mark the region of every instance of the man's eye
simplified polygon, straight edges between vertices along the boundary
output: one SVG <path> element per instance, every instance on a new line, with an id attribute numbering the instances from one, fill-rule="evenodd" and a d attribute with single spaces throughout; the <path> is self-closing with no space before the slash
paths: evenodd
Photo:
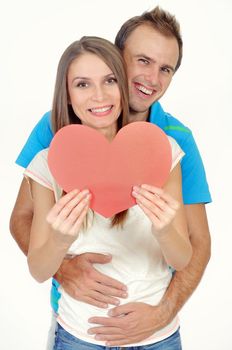
<path id="1" fill-rule="evenodd" d="M 141 58 L 139 59 L 138 60 L 138 61 L 145 65 L 149 64 L 149 61 L 147 59 Z"/>
<path id="2" fill-rule="evenodd" d="M 161 70 L 161 71 L 165 73 L 169 74 L 173 71 L 169 68 L 167 67 L 162 67 Z"/>

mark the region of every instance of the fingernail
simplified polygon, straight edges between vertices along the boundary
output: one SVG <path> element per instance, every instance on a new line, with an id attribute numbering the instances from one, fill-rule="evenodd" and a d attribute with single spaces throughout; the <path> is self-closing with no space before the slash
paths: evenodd
<path id="1" fill-rule="evenodd" d="M 132 195 L 135 197 L 137 197 L 138 193 L 139 192 L 133 191 L 132 190 Z"/>
<path id="2" fill-rule="evenodd" d="M 111 310 L 108 311 L 108 316 L 113 316 L 113 311 Z"/>
<path id="3" fill-rule="evenodd" d="M 90 198 L 90 195 L 86 195 L 88 196 L 84 197 L 83 201 L 85 202 L 83 203 L 88 203 Z"/>
<path id="4" fill-rule="evenodd" d="M 88 189 L 84 189 L 82 192 L 83 195 L 85 195 L 89 194 L 89 190 Z"/>
<path id="5" fill-rule="evenodd" d="M 139 187 L 137 186 L 133 186 L 133 191 L 138 192 L 139 192 Z"/>
<path id="6" fill-rule="evenodd" d="M 125 298 L 129 295 L 126 293 L 124 293 L 123 292 L 122 297 L 126 297 Z"/>

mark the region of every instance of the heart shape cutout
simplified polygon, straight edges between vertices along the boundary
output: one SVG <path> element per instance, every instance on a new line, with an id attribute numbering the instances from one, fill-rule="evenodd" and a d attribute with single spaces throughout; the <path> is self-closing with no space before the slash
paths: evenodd
<path id="1" fill-rule="evenodd" d="M 90 206 L 93 210 L 105 217 L 110 217 L 117 213 L 136 205 L 135 199 L 131 194 L 133 185 L 140 185 L 145 183 L 159 187 L 163 186 L 169 176 L 172 160 L 172 156 L 170 143 L 166 135 L 160 128 L 153 124 L 145 122 L 134 122 L 120 129 L 116 136 L 111 143 L 99 132 L 87 126 L 74 124 L 64 127 L 57 132 L 51 143 L 48 154 L 48 164 L 51 172 L 59 185 L 64 191 L 68 192 L 76 188 L 81 189 L 88 188 L 92 195 Z"/>

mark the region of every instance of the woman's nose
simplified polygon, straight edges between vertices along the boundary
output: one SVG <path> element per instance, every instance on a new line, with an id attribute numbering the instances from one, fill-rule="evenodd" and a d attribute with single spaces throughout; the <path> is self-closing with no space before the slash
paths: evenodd
<path id="1" fill-rule="evenodd" d="M 105 96 L 104 90 L 103 88 L 99 86 L 100 87 L 95 87 L 93 93 L 92 98 L 95 102 L 96 101 L 100 102 L 104 100 L 104 96 Z"/>

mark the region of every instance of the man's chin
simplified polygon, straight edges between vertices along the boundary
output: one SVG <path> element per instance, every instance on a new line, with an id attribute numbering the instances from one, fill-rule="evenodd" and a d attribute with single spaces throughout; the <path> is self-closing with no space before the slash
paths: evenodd
<path id="1" fill-rule="evenodd" d="M 131 114 L 135 114 L 144 113 L 148 112 L 148 111 L 150 107 L 153 102 L 145 105 L 139 104 L 130 104 L 129 109 Z"/>
<path id="2" fill-rule="evenodd" d="M 157 98 L 150 98 L 149 101 L 133 101 L 129 102 L 130 108 L 130 112 L 134 114 L 139 113 L 143 113 L 147 112 L 153 103 L 157 102 L 160 96 L 158 97 L 157 95 Z"/>

